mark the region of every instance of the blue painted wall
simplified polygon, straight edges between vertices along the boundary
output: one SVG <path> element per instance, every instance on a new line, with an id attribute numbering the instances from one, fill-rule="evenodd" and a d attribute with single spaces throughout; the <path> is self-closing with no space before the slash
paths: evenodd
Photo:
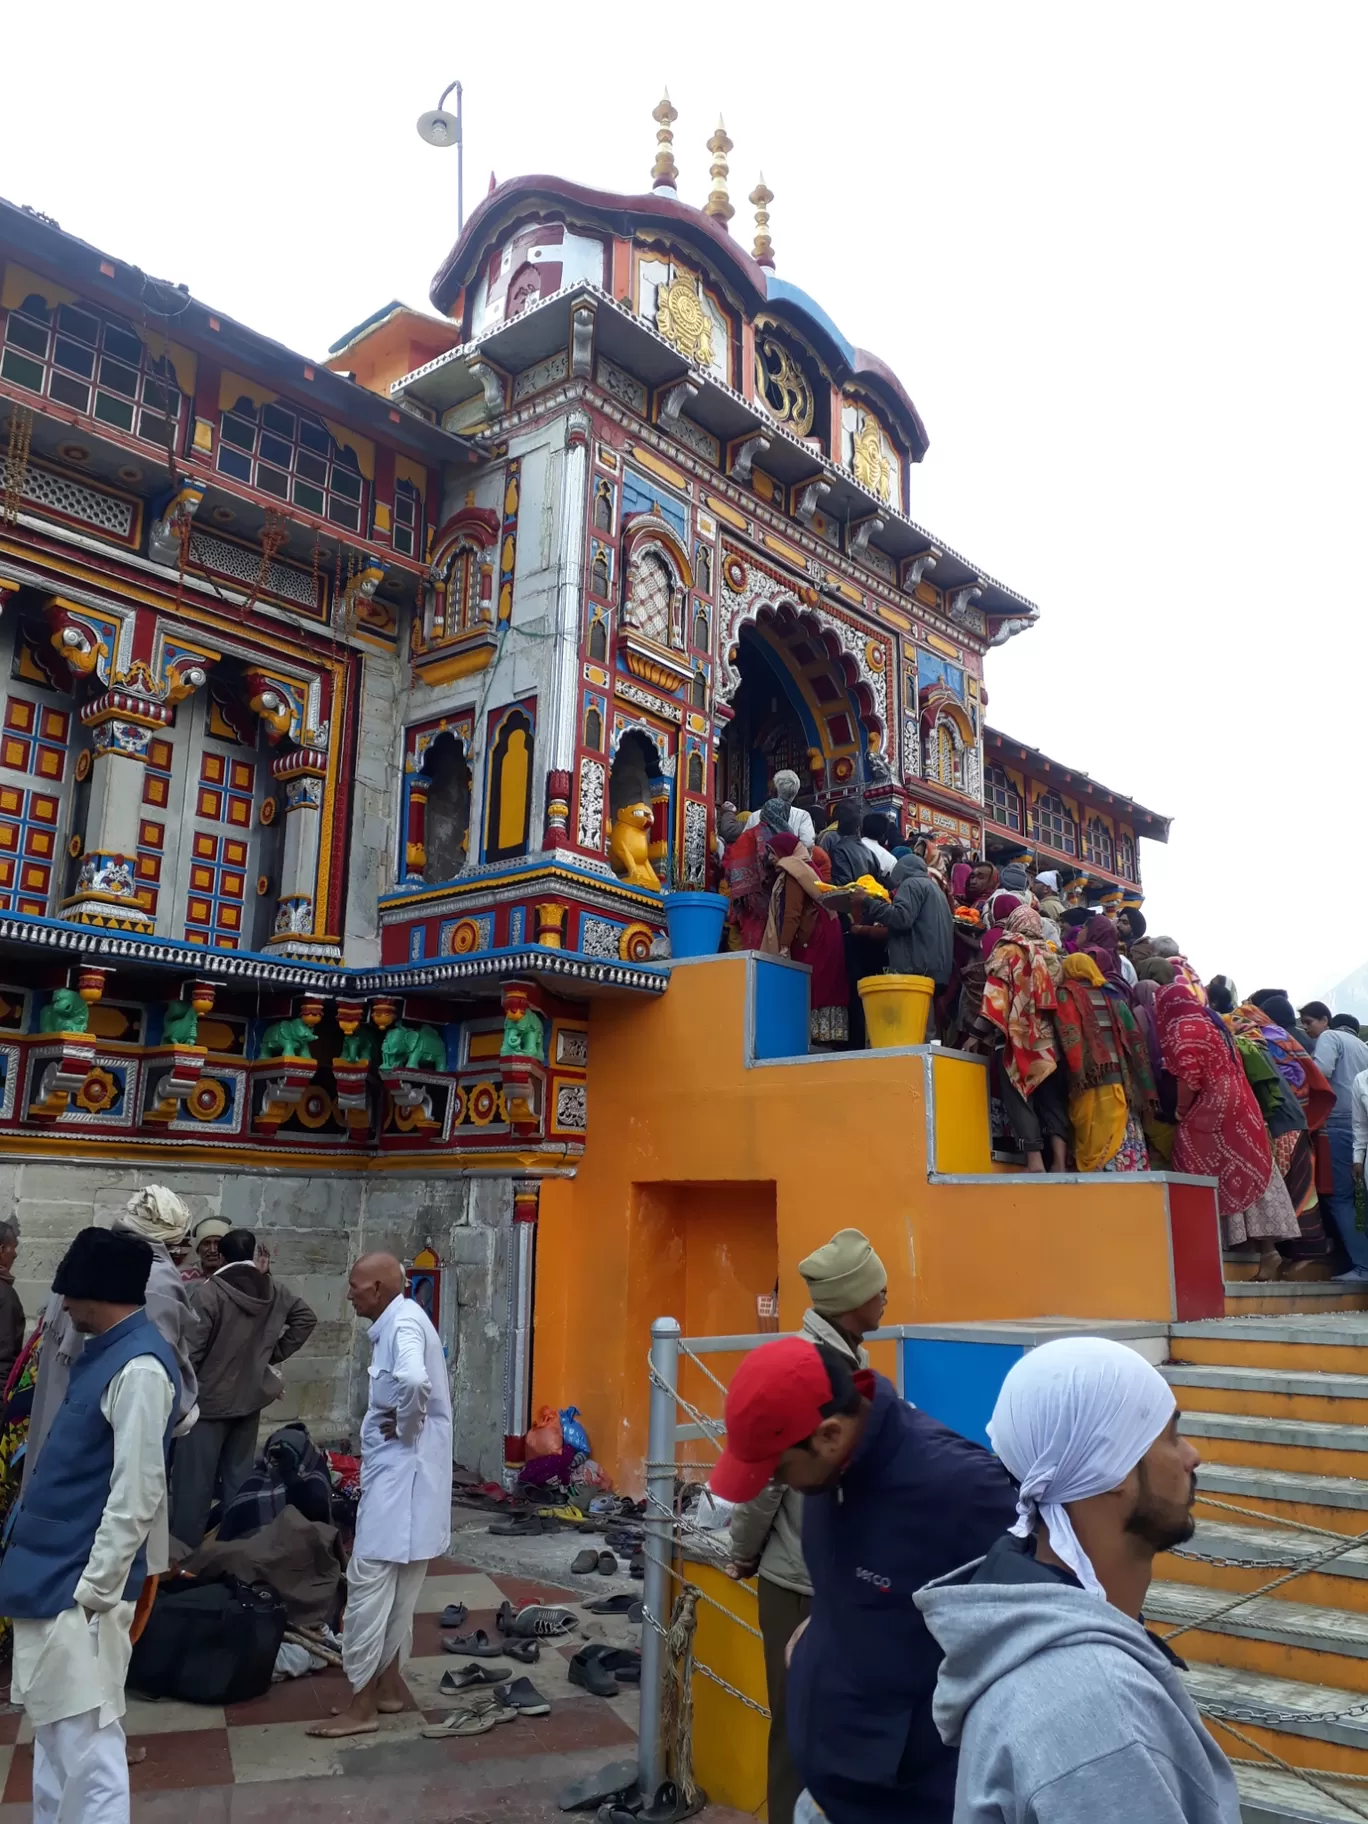
<path id="1" fill-rule="evenodd" d="M 764 1060 L 806 1055 L 808 1051 L 810 972 L 758 955 L 754 959 L 754 1006 L 753 1011 L 754 1057 Z"/>
<path id="2" fill-rule="evenodd" d="M 903 1393 L 908 1401 L 980 1445 L 987 1445 L 987 1425 L 1006 1374 L 1025 1352 L 1020 1344 L 905 1338 L 901 1340 Z"/>

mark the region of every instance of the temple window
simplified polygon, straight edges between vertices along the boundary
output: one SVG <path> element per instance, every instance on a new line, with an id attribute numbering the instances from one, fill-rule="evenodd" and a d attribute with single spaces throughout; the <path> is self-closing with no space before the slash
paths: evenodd
<path id="1" fill-rule="evenodd" d="M 652 804 L 651 781 L 664 772 L 657 748 L 650 738 L 640 730 L 629 730 L 622 735 L 610 772 L 610 810 L 614 816 L 624 807 L 638 803 Z"/>
<path id="2" fill-rule="evenodd" d="M 1078 851 L 1077 827 L 1057 793 L 1046 793 L 1037 799 L 1032 808 L 1032 835 L 1038 840 L 1067 855 L 1076 855 Z"/>
<path id="3" fill-rule="evenodd" d="M 588 643 L 588 655 L 591 660 L 606 662 L 607 656 L 607 630 L 606 623 L 602 615 L 596 615 L 591 624 Z"/>
<path id="4" fill-rule="evenodd" d="M 175 891 L 171 907 L 162 906 L 158 926 L 193 944 L 228 950 L 262 948 L 273 930 L 285 816 L 277 813 L 267 826 L 260 809 L 274 793 L 266 731 L 242 702 L 242 686 L 226 677 L 191 699 L 188 716 L 179 717 L 174 745 L 185 746 L 182 798 L 168 822 L 166 868 L 174 868 Z M 266 893 L 257 892 L 262 878 L 268 883 Z"/>
<path id="5" fill-rule="evenodd" d="M 467 865 L 472 777 L 461 740 L 445 731 L 432 742 L 425 758 L 423 771 L 429 781 L 425 815 L 425 880 L 436 882 L 452 878 Z"/>
<path id="6" fill-rule="evenodd" d="M 3 728 L 0 732 L 0 910 L 50 916 L 61 893 L 65 862 L 63 856 L 74 766 L 68 747 L 75 748 L 76 721 L 72 696 L 49 687 L 32 658 L 33 641 L 16 623 L 9 629 L 9 679 L 3 694 Z"/>
<path id="7" fill-rule="evenodd" d="M 694 674 L 692 686 L 692 702 L 694 707 L 702 709 L 707 707 L 707 680 L 705 674 L 700 670 Z"/>
<path id="8" fill-rule="evenodd" d="M 996 765 L 989 765 L 986 770 L 985 783 L 985 803 L 990 818 L 998 824 L 1021 833 L 1023 826 L 1021 797 L 1004 770 Z"/>
<path id="9" fill-rule="evenodd" d="M 699 544 L 696 549 L 695 566 L 695 585 L 703 594 L 711 596 L 712 591 L 712 554 L 710 548 L 703 544 Z"/>
<path id="10" fill-rule="evenodd" d="M 687 772 L 687 790 L 692 794 L 702 795 L 704 788 L 704 766 L 702 754 L 695 749 L 689 756 Z"/>
<path id="11" fill-rule="evenodd" d="M 584 746 L 601 751 L 603 734 L 602 716 L 597 708 L 592 707 L 586 712 L 584 724 Z"/>
<path id="12" fill-rule="evenodd" d="M 1085 829 L 1085 860 L 1111 871 L 1113 867 L 1113 849 L 1111 833 L 1098 818 L 1088 820 Z"/>
<path id="13" fill-rule="evenodd" d="M 634 557 L 629 568 L 626 602 L 623 613 L 624 622 L 648 638 L 662 645 L 670 643 L 675 584 L 673 573 L 664 558 L 656 551 L 648 550 Z"/>
<path id="14" fill-rule="evenodd" d="M 598 597 L 605 598 L 609 596 L 611 587 L 609 561 L 606 551 L 601 548 L 596 551 L 591 568 L 591 592 Z"/>
<path id="15" fill-rule="evenodd" d="M 532 780 L 533 725 L 529 714 L 514 706 L 501 720 L 490 751 L 487 793 L 487 817 L 485 835 L 485 860 L 496 861 L 526 854 L 529 838 Z"/>
<path id="16" fill-rule="evenodd" d="M 272 401 L 257 408 L 249 399 L 239 398 L 235 406 L 222 414 L 217 465 L 219 471 L 354 532 L 360 530 L 365 487 L 355 452 L 336 443 L 322 421 Z"/>
<path id="17" fill-rule="evenodd" d="M 710 632 L 708 615 L 702 607 L 696 607 L 693 624 L 693 643 L 696 648 L 706 651 L 710 648 Z"/>
<path id="18" fill-rule="evenodd" d="M 393 507 L 392 544 L 395 550 L 409 556 L 418 555 L 418 544 L 422 523 L 422 496 L 411 483 L 400 479 L 396 484 Z"/>
<path id="19" fill-rule="evenodd" d="M 1123 831 L 1117 839 L 1117 870 L 1124 878 L 1138 883 L 1139 879 L 1135 841 L 1131 834 Z"/>
<path id="20" fill-rule="evenodd" d="M 596 529 L 605 532 L 611 532 L 613 521 L 613 491 L 610 483 L 601 479 L 596 484 L 594 499 L 594 524 Z"/>
<path id="21" fill-rule="evenodd" d="M 949 717 L 940 715 L 929 733 L 926 746 L 926 772 L 928 777 L 953 790 L 963 790 L 963 743 L 958 731 Z"/>
<path id="22" fill-rule="evenodd" d="M 179 448 L 179 429 L 184 403 L 170 358 L 150 355 L 131 325 L 70 303 L 50 310 L 42 298 L 31 295 L 7 313 L 0 378 L 90 416 L 123 432 L 165 447 L 170 426 L 172 443 Z"/>

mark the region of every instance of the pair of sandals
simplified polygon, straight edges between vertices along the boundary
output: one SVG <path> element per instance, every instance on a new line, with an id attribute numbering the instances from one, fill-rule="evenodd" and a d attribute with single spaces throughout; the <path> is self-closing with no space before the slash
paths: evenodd
<path id="1" fill-rule="evenodd" d="M 522 1664 L 536 1664 L 539 1658 L 540 1646 L 536 1638 L 492 1640 L 484 1629 L 479 1629 L 469 1635 L 442 1638 L 441 1643 L 442 1651 L 466 1658 L 490 1660 L 512 1659 Z"/>
<path id="2" fill-rule="evenodd" d="M 641 1658 L 639 1650 L 614 1648 L 603 1643 L 593 1643 L 576 1652 L 570 1661 L 568 1674 L 569 1682 L 579 1686 L 593 1695 L 612 1697 L 619 1695 L 624 1686 L 640 1686 Z"/>
<path id="3" fill-rule="evenodd" d="M 585 1575 L 596 1573 L 606 1576 L 614 1576 L 618 1570 L 618 1560 L 610 1550 L 598 1551 L 588 1548 L 579 1553 L 572 1562 L 570 1568 L 573 1575 Z"/>
<path id="4" fill-rule="evenodd" d="M 604 1597 L 585 1605 L 587 1612 L 597 1615 L 612 1616 L 624 1615 L 631 1622 L 640 1624 L 643 1620 L 643 1605 L 640 1599 L 629 1594 L 623 1593 Z"/>
<path id="5" fill-rule="evenodd" d="M 443 1673 L 438 1692 L 443 1696 L 472 1701 L 478 1708 L 481 1698 L 470 1699 L 473 1692 L 483 1694 L 492 1690 L 499 1699 L 525 1715 L 542 1716 L 550 1714 L 551 1704 L 539 1693 L 526 1675 L 512 1680 L 509 1673 L 473 1665 Z"/>

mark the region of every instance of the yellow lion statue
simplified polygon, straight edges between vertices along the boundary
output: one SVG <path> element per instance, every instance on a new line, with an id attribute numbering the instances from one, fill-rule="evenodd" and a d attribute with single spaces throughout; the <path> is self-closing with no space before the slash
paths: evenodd
<path id="1" fill-rule="evenodd" d="M 649 842 L 653 817 L 651 807 L 641 802 L 622 807 L 616 812 L 610 838 L 609 859 L 614 870 L 627 884 L 658 889 L 660 884 L 659 878 L 649 859 Z"/>

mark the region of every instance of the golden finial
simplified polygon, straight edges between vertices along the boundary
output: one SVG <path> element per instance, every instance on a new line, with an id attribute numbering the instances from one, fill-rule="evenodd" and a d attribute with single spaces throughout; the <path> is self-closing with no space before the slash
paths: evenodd
<path id="1" fill-rule="evenodd" d="M 672 124 L 679 116 L 671 103 L 666 89 L 660 102 L 653 111 L 652 118 L 658 123 L 657 148 L 652 174 L 652 189 L 673 195 L 677 193 L 678 173 L 674 160 Z"/>
<path id="2" fill-rule="evenodd" d="M 753 259 L 762 267 L 774 270 L 775 263 L 772 243 L 769 233 L 769 218 L 768 205 L 774 200 L 773 193 L 768 187 L 761 172 L 758 185 L 750 194 L 749 200 L 756 209 L 755 223 L 756 229 L 753 250 Z"/>
<path id="3" fill-rule="evenodd" d="M 735 214 L 727 193 L 728 164 L 726 156 L 733 148 L 733 143 L 727 135 L 723 119 L 719 113 L 718 127 L 707 143 L 707 148 L 714 155 L 710 171 L 712 187 L 705 205 L 705 213 L 726 225 Z"/>

